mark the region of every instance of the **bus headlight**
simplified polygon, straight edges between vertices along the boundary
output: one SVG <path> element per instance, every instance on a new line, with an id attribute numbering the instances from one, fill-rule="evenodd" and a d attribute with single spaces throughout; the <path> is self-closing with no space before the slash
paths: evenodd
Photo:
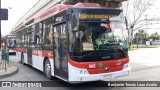
<path id="1" fill-rule="evenodd" d="M 125 64 L 124 63 L 123 69 L 125 69 L 131 66 L 130 65 L 129 63 Z"/>

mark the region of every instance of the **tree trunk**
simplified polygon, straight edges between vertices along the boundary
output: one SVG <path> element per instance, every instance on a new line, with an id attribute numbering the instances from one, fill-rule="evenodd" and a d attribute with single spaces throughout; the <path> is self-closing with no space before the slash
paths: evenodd
<path id="1" fill-rule="evenodd" d="M 132 44 L 133 35 L 133 31 L 132 28 L 128 30 L 128 37 L 129 49 L 131 48 Z"/>

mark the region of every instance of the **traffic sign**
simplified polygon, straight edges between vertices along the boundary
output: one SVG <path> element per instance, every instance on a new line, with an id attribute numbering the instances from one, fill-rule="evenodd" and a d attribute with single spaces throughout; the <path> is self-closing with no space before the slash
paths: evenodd
<path id="1" fill-rule="evenodd" d="M 8 9 L 0 9 L 0 19 L 3 20 L 8 20 Z"/>

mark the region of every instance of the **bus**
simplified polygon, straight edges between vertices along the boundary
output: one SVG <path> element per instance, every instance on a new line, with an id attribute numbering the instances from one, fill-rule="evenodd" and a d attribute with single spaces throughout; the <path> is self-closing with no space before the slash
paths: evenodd
<path id="1" fill-rule="evenodd" d="M 127 37 L 127 33 L 125 19 L 124 15 L 122 10 L 118 9 L 109 9 L 101 7 L 98 3 L 78 3 L 73 5 L 58 4 L 47 10 L 40 15 L 26 22 L 22 28 L 15 30 L 16 36 L 17 45 L 16 50 L 16 56 L 20 59 L 23 64 L 28 64 L 41 71 L 45 74 L 47 78 L 51 79 L 52 77 L 56 77 L 65 81 L 74 83 L 74 81 L 84 82 L 102 80 L 110 78 L 114 78 L 126 76 L 131 74 L 131 68 L 129 62 L 128 50 Z M 96 40 L 100 36 L 107 40 L 105 44 L 97 45 Z"/>
<path id="2" fill-rule="evenodd" d="M 2 49 L 6 49 L 9 50 L 9 54 L 15 54 L 16 52 L 16 35 L 14 34 L 9 34 L 11 35 L 6 35 L 2 37 Z"/>

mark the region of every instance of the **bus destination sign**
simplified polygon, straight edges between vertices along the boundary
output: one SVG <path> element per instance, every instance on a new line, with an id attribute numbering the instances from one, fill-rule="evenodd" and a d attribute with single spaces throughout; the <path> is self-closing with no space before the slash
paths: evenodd
<path id="1" fill-rule="evenodd" d="M 109 19 L 115 17 L 116 17 L 116 15 L 102 14 L 80 14 L 79 17 L 80 20 L 91 20 L 104 19 Z"/>

